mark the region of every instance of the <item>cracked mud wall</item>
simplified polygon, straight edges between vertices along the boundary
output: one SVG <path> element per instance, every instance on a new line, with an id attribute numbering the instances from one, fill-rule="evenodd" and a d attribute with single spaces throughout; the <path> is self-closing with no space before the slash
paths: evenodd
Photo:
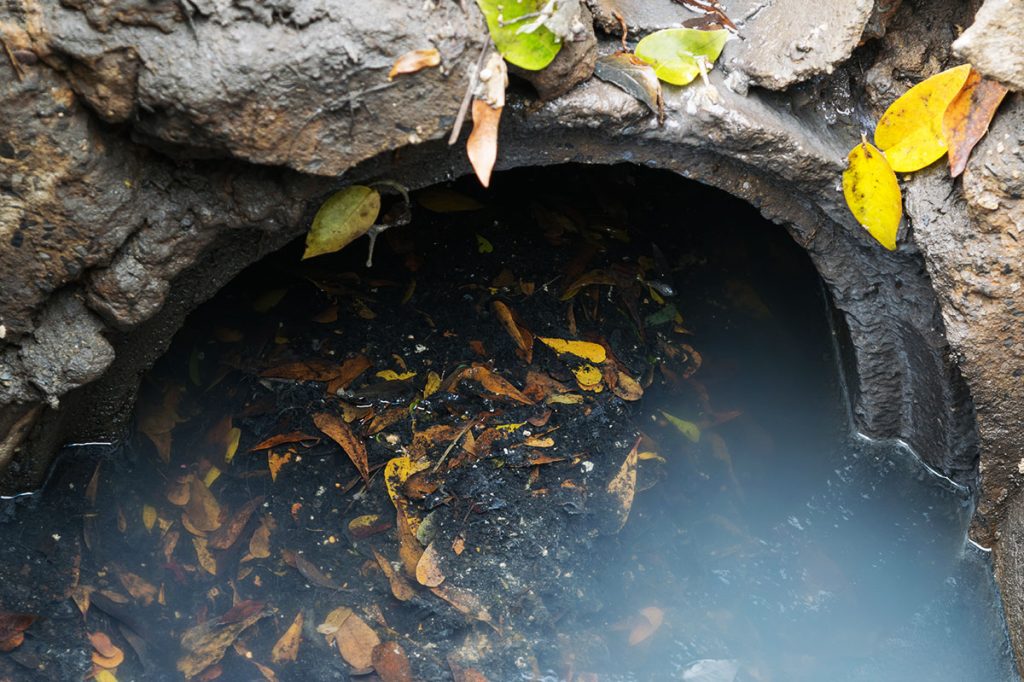
<path id="1" fill-rule="evenodd" d="M 0 111 L 7 125 L 0 139 L 0 466 L 9 460 L 8 488 L 36 481 L 49 453 L 65 439 L 100 436 L 129 411 L 140 373 L 161 354 L 184 315 L 248 264 L 304 232 L 311 214 L 327 192 L 349 182 L 389 176 L 415 188 L 469 172 L 462 149 L 444 144 L 484 37 L 474 3 L 391 0 L 368 12 L 341 0 L 262 2 L 151 0 L 4 0 L 0 6 Z M 906 192 L 908 223 L 895 254 L 880 249 L 850 218 L 837 188 L 846 153 L 890 101 L 919 79 L 955 62 L 952 45 L 992 75 L 1019 87 L 1013 59 L 993 57 L 1001 30 L 1020 18 L 1015 3 L 989 0 L 979 18 L 987 30 L 967 29 L 978 5 L 947 1 L 831 1 L 723 2 L 744 39 L 730 42 L 712 75 L 717 101 L 700 85 L 667 93 L 667 124 L 659 128 L 640 104 L 608 84 L 588 79 L 588 60 L 618 48 L 613 7 L 623 12 L 635 36 L 691 16 L 669 0 L 592 0 L 595 33 L 564 67 L 561 87 L 536 83 L 553 100 L 541 102 L 526 83 L 517 85 L 504 115 L 498 166 L 629 162 L 657 166 L 718 187 L 752 203 L 808 249 L 848 324 L 856 363 L 855 410 L 859 426 L 872 436 L 905 438 L 935 469 L 974 485 L 980 454 L 982 480 L 976 537 L 995 546 L 1002 575 L 1017 571 L 1018 542 L 1024 448 L 1017 416 L 1024 405 L 1021 310 L 1021 95 L 1010 96 L 960 184 L 937 167 L 915 175 Z M 384 77 L 397 55 L 431 44 L 441 52 L 443 67 L 389 82 Z M 1016 642 L 1024 642 L 1024 588 L 1003 581 Z"/>

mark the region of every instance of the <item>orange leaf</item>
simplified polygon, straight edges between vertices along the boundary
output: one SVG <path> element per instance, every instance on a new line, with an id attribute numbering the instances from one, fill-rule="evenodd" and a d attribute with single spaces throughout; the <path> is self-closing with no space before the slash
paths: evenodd
<path id="1" fill-rule="evenodd" d="M 344 420 L 337 416 L 327 413 L 318 413 L 313 416 L 313 420 L 317 427 L 342 447 L 360 474 L 364 481 L 369 481 L 368 457 L 365 445 Z"/>
<path id="2" fill-rule="evenodd" d="M 499 397 L 506 397 L 521 403 L 531 405 L 535 403 L 501 376 L 496 374 L 482 364 L 474 363 L 470 368 L 463 370 L 462 377 L 477 381 L 487 391 Z"/>
<path id="3" fill-rule="evenodd" d="M 441 61 L 441 57 L 439 51 L 435 48 L 429 48 L 410 51 L 399 57 L 394 63 L 388 75 L 388 81 L 393 80 L 395 76 L 399 75 L 415 73 L 425 68 L 435 67 L 439 65 Z"/>
<path id="4" fill-rule="evenodd" d="M 372 653 L 374 649 L 380 642 L 380 638 L 376 633 L 364 620 L 351 611 L 349 616 L 342 621 L 336 632 L 333 633 L 333 638 L 344 660 L 358 670 L 365 670 L 371 668 L 373 664 Z"/>
<path id="5" fill-rule="evenodd" d="M 488 188 L 492 171 L 496 161 L 497 151 L 499 122 L 503 107 L 493 108 L 486 101 L 474 99 L 472 105 L 473 128 L 466 144 L 467 154 L 475 173 L 483 186 Z"/>
<path id="6" fill-rule="evenodd" d="M 302 627 L 304 619 L 302 611 L 299 611 L 291 624 L 274 645 L 271 652 L 271 659 L 273 663 L 279 663 L 285 661 L 295 661 L 297 657 L 301 640 Z"/>
<path id="7" fill-rule="evenodd" d="M 282 467 L 292 459 L 292 452 L 290 451 L 280 455 L 272 451 L 268 451 L 268 468 L 272 477 L 272 481 L 275 481 Z"/>
<path id="8" fill-rule="evenodd" d="M 388 580 L 393 596 L 400 601 L 407 601 L 413 598 L 416 593 L 414 589 L 401 574 L 397 572 L 388 560 L 375 549 L 372 549 L 373 553 L 378 565 Z"/>
<path id="9" fill-rule="evenodd" d="M 973 149 L 987 131 L 990 123 L 1007 92 L 1007 88 L 998 82 L 984 78 L 976 71 L 972 69 L 964 86 L 946 110 L 943 119 L 943 133 L 947 141 L 950 171 L 952 177 L 957 177 L 963 172 Z"/>
<path id="10" fill-rule="evenodd" d="M 209 535 L 209 547 L 219 550 L 229 549 L 237 540 L 240 534 L 245 527 L 253 513 L 263 502 L 265 498 L 259 495 L 247 502 L 235 512 L 228 522 Z"/>
<path id="11" fill-rule="evenodd" d="M 509 306 L 502 301 L 494 300 L 491 305 L 499 320 L 512 338 L 526 363 L 532 363 L 533 335 L 517 321 L 515 314 Z"/>

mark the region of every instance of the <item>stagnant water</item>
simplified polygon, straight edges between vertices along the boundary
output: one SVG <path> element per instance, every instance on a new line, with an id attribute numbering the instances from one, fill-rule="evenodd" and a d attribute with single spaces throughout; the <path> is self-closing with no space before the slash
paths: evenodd
<path id="1" fill-rule="evenodd" d="M 0 611 L 35 615 L 22 643 L 0 626 L 0 677 L 65 680 L 112 668 L 118 680 L 223 679 L 363 679 L 373 666 L 381 680 L 689 680 L 698 682 L 939 681 L 1016 681 L 988 556 L 965 540 L 972 508 L 968 491 L 930 472 L 901 444 L 870 441 L 852 432 L 824 296 L 809 261 L 782 231 L 728 197 L 668 176 L 634 169 L 592 170 L 571 167 L 500 175 L 491 193 L 460 185 L 484 205 L 461 213 L 414 211 L 414 226 L 384 233 L 374 269 L 363 269 L 364 249 L 299 269 L 297 247 L 253 268 L 195 314 L 146 384 L 135 435 L 120 444 L 67 447 L 42 493 L 4 500 L 0 520 Z M 495 299 L 514 309 L 518 326 L 539 336 L 595 338 L 615 352 L 617 366 L 645 387 L 642 399 L 578 390 L 579 400 L 516 402 L 481 394 L 469 380 L 428 392 L 423 382 L 430 371 L 446 378 L 475 362 L 493 368 L 528 393 L 527 366 L 575 389 L 565 358 L 536 347 L 527 364 L 495 317 Z M 419 538 L 434 547 L 444 583 L 428 590 L 417 570 L 401 579 L 402 523 L 379 477 L 386 461 L 416 448 L 416 437 L 453 421 L 457 430 L 422 448 L 435 473 L 396 494 L 433 529 Z M 374 366 L 340 392 L 325 395 L 323 382 L 284 380 L 268 368 L 303 361 L 310 376 L 360 353 Z M 366 488 L 344 454 L 310 419 L 320 413 L 343 414 L 370 453 Z M 638 433 L 642 435 L 634 496 L 622 528 L 607 487 Z M 362 626 L 341 631 L 348 647 L 332 644 L 331 611 L 348 607 Z M 95 654 L 87 634 L 107 634 L 125 659 Z M 564 291 L 589 268 L 604 274 L 574 297 Z M 265 449 L 258 442 L 296 430 L 312 437 Z M 369 655 L 378 640 L 404 653 L 387 660 Z M 388 381 L 373 372 L 388 370 L 414 378 Z"/>

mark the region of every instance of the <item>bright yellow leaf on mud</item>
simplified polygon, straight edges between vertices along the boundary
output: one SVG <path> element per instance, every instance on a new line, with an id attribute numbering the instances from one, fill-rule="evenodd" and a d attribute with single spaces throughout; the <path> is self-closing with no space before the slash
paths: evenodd
<path id="1" fill-rule="evenodd" d="M 589 364 L 586 364 L 572 370 L 572 371 L 580 387 L 588 391 L 600 392 L 602 376 L 600 369 Z"/>
<path id="2" fill-rule="evenodd" d="M 423 397 L 428 398 L 435 393 L 440 387 L 441 383 L 441 379 L 437 372 L 432 371 L 428 372 L 426 383 L 423 392 Z"/>
<path id="3" fill-rule="evenodd" d="M 606 359 L 607 355 L 604 347 L 599 344 L 585 341 L 570 340 L 542 337 L 536 337 L 542 342 L 551 348 L 557 353 L 568 353 L 585 359 L 593 363 L 598 364 L 603 363 Z"/>
<path id="4" fill-rule="evenodd" d="M 914 86 L 890 105 L 877 124 L 875 132 L 875 142 L 879 149 L 883 150 L 891 168 L 897 172 L 911 172 L 921 169 L 940 158 L 947 150 L 947 141 L 943 132 L 943 119 L 947 108 L 963 87 L 970 72 L 970 65 L 966 64 L 938 73 Z"/>
<path id="5" fill-rule="evenodd" d="M 873 146 L 864 141 L 851 151 L 848 157 L 848 166 L 843 175 L 843 190 L 847 204 L 857 221 L 880 243 L 889 250 L 895 250 L 897 233 L 902 215 L 902 197 L 896 176 L 885 157 Z"/>

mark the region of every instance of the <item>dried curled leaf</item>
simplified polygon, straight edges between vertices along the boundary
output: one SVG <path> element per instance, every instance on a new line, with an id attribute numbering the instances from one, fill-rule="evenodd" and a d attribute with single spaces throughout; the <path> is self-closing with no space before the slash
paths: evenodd
<path id="1" fill-rule="evenodd" d="M 287 661 L 295 661 L 297 657 L 301 641 L 301 637 L 304 618 L 302 611 L 299 611 L 291 624 L 274 645 L 271 652 L 271 659 L 273 663 L 279 663 Z"/>
<path id="2" fill-rule="evenodd" d="M 488 187 L 492 171 L 496 161 L 499 124 L 502 108 L 493 108 L 484 101 L 475 99 L 472 104 L 472 111 L 473 129 L 467 141 L 467 154 L 476 175 L 483 186 Z"/>
<path id="3" fill-rule="evenodd" d="M 943 128 L 944 114 L 967 80 L 971 67 L 965 64 L 936 74 L 914 86 L 890 105 L 877 124 L 874 137 L 875 145 L 883 151 L 893 172 L 912 172 L 925 167 L 941 157 L 947 150 L 947 143 Z"/>
<path id="4" fill-rule="evenodd" d="M 846 202 L 857 221 L 880 243 L 888 250 L 895 250 L 897 233 L 902 215 L 902 196 L 896 176 L 885 157 L 873 146 L 864 141 L 851 151 L 848 157 L 848 166 L 843 175 L 843 189 Z"/>
<path id="5" fill-rule="evenodd" d="M 720 54 L 729 36 L 729 32 L 725 30 L 704 31 L 686 28 L 671 28 L 654 32 L 643 38 L 637 45 L 635 52 L 636 56 L 653 67 L 657 76 L 661 80 L 674 85 L 686 85 L 700 75 L 702 61 L 705 70 L 709 70 Z"/>
<path id="6" fill-rule="evenodd" d="M 664 105 L 662 88 L 653 66 L 633 55 L 621 52 L 597 58 L 594 73 L 598 78 L 614 85 L 644 104 L 661 119 L 664 115 Z"/>
<path id="7" fill-rule="evenodd" d="M 412 74 L 424 69 L 438 66 L 441 61 L 441 56 L 439 52 L 436 48 L 414 50 L 406 53 L 399 57 L 394 63 L 388 75 L 388 81 L 393 80 L 397 75 Z"/>
<path id="8" fill-rule="evenodd" d="M 485 17 L 490 34 L 497 48 L 508 62 L 527 70 L 540 70 L 548 66 L 561 49 L 561 43 L 557 36 L 546 26 L 540 25 L 531 31 L 529 25 L 539 14 L 547 0 L 519 0 L 515 2 L 504 0 L 477 0 L 477 4 Z"/>
<path id="9" fill-rule="evenodd" d="M 302 258 L 304 259 L 338 251 L 368 231 L 373 225 L 380 211 L 381 203 L 380 193 L 369 187 L 358 185 L 352 185 L 341 190 L 328 198 L 320 208 L 314 218 L 306 239 L 306 248 Z"/>
<path id="10" fill-rule="evenodd" d="M 381 642 L 372 651 L 372 665 L 381 682 L 412 682 L 413 676 L 408 658 L 403 648 L 396 641 Z"/>
<path id="11" fill-rule="evenodd" d="M 943 119 L 943 133 L 948 145 L 950 173 L 953 178 L 959 176 L 965 168 L 972 150 L 987 132 L 990 123 L 1007 92 L 1007 88 L 998 82 L 984 78 L 973 68 L 964 86 L 945 111 Z"/>

